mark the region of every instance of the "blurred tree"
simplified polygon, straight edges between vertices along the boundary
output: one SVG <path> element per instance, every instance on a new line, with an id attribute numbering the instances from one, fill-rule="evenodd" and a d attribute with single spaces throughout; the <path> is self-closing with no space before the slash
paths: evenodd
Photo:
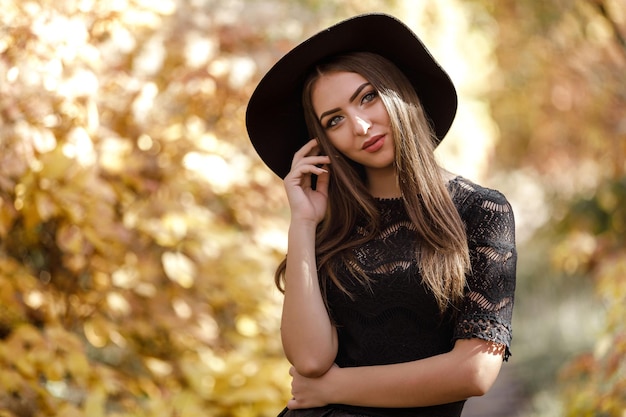
<path id="1" fill-rule="evenodd" d="M 569 416 L 623 416 L 626 409 L 626 359 L 624 318 L 626 314 L 625 247 L 626 220 L 624 206 L 626 199 L 626 86 L 623 79 L 626 71 L 626 4 L 623 0 L 562 0 L 547 2 L 526 0 L 500 3 L 476 1 L 493 18 L 487 22 L 488 29 L 497 33 L 496 53 L 500 70 L 494 79 L 489 96 L 493 116 L 501 133 L 494 164 L 502 169 L 518 171 L 509 177 L 524 199 L 520 204 L 521 212 L 535 218 L 537 227 L 545 224 L 542 234 L 549 234 L 552 267 L 565 277 L 586 276 L 592 281 L 605 308 L 604 333 L 597 342 L 594 352 L 577 358 L 565 369 L 561 381 L 564 413 Z M 527 279 L 537 282 L 547 279 L 548 271 L 542 270 Z M 560 284 L 570 286 L 577 281 L 570 279 Z"/>
<path id="2" fill-rule="evenodd" d="M 623 417 L 626 410 L 626 316 L 626 211 L 626 175 L 619 179 L 602 183 L 591 197 L 579 199 L 559 224 L 565 238 L 554 252 L 555 263 L 565 268 L 571 273 L 586 273 L 594 279 L 597 295 L 605 307 L 606 315 L 604 332 L 600 335 L 593 352 L 584 354 L 575 359 L 562 370 L 561 377 L 563 383 L 567 416 L 594 416 Z"/>
<path id="3" fill-rule="evenodd" d="M 282 205 L 276 185 L 269 181 L 242 145 L 242 109 L 255 64 L 231 51 L 233 41 L 251 49 L 259 35 L 248 31 L 233 39 L 232 23 L 210 18 L 217 5 L 210 2 L 58 2 L 43 2 L 13 2 L 3 5 L 2 74 L 1 235 L 2 330 L 0 407 L 18 415 L 198 415 L 241 415 L 254 403 L 257 415 L 272 415 L 286 388 L 285 368 L 275 336 L 275 307 L 270 284 L 256 279 L 260 271 L 270 271 L 280 246 L 260 243 L 272 229 L 268 214 Z"/>
<path id="4" fill-rule="evenodd" d="M 623 140 L 626 131 L 623 113 L 624 103 L 623 71 L 626 64 L 626 48 L 622 43 L 624 27 L 624 0 L 562 0 L 550 2 L 525 1 L 497 5 L 484 5 L 492 13 L 498 37 L 497 54 L 501 72 L 492 85 L 490 97 L 493 115 L 499 126 L 501 139 L 498 157 L 494 162 L 504 167 L 534 169 L 548 181 L 547 185 L 563 194 L 592 189 L 604 178 L 615 178 L 623 175 L 626 145 Z"/>

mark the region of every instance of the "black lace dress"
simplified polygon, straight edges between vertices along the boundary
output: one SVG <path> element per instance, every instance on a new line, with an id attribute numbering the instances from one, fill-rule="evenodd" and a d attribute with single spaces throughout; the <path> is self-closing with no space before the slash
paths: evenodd
<path id="1" fill-rule="evenodd" d="M 466 225 L 472 270 L 468 275 L 465 297 L 458 308 L 451 308 L 442 316 L 432 295 L 422 283 L 414 256 L 415 232 L 401 199 L 377 200 L 382 218 L 379 237 L 359 248 L 355 253 L 358 264 L 372 279 L 371 289 L 355 283 L 348 278 L 343 283 L 352 294 L 352 299 L 332 285 L 328 291 L 329 312 L 337 327 L 339 346 L 336 362 L 339 367 L 349 367 L 388 364 L 417 360 L 450 351 L 456 339 L 478 338 L 506 345 L 505 360 L 510 356 L 511 322 L 515 285 L 516 257 L 513 209 L 500 192 L 482 187 L 460 177 L 449 182 L 449 190 L 463 220 Z M 373 417 L 460 416 L 465 401 L 422 408 L 379 408 L 332 405 L 318 409 L 283 411 L 282 416 L 294 417 L 369 416 Z"/>

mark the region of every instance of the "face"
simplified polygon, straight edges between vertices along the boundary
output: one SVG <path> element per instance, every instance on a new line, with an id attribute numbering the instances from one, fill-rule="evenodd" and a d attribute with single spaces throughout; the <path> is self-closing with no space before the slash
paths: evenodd
<path id="1" fill-rule="evenodd" d="M 331 72 L 321 76 L 314 84 L 312 90 L 312 102 L 315 113 L 333 146 L 348 158 L 364 166 L 366 172 L 370 175 L 379 170 L 386 170 L 393 169 L 394 155 L 394 145 L 391 131 L 389 115 L 378 93 L 370 83 L 360 74 L 352 72 Z"/>

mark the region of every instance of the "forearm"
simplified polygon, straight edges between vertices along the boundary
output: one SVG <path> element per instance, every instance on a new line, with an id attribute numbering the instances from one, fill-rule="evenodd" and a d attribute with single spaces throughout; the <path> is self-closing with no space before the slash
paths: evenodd
<path id="1" fill-rule="evenodd" d="M 315 253 L 315 224 L 292 222 L 289 231 L 289 243 L 285 279 L 285 294 L 282 313 L 281 332 L 284 351 L 288 359 L 302 375 L 311 376 L 318 376 L 327 371 L 334 362 L 337 350 L 336 332 L 330 321 L 321 293 L 318 281 Z"/>
<path id="2" fill-rule="evenodd" d="M 291 408 L 307 408 L 330 404 L 342 404 L 360 406 L 397 408 L 404 407 L 423 407 L 459 401 L 473 396 L 482 395 L 491 387 L 499 372 L 502 362 L 502 350 L 490 343 L 476 339 L 458 341 L 451 352 L 411 362 L 389 365 L 343 368 L 333 367 L 326 374 L 319 378 L 306 378 L 293 374 L 292 392 L 295 397 L 287 404 Z"/>
<path id="3" fill-rule="evenodd" d="M 493 384 L 501 366 L 503 356 L 487 347 L 489 343 L 474 339 L 458 341 L 464 346 L 457 346 L 451 352 L 412 362 L 399 364 L 369 367 L 347 368 L 337 375 L 341 389 L 335 390 L 337 397 L 336 402 L 347 404 L 378 407 L 414 407 L 435 405 L 462 400 L 472 396 L 483 395 Z"/>

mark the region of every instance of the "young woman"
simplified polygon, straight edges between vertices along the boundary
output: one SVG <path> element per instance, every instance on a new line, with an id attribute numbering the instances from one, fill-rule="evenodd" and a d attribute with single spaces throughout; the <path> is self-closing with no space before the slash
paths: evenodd
<path id="1" fill-rule="evenodd" d="M 516 261 L 513 212 L 504 195 L 442 170 L 435 161 L 434 149 L 447 133 L 456 112 L 456 92 L 449 78 L 410 29 L 390 15 L 372 14 L 348 19 L 308 39 L 282 58 L 261 81 L 249 102 L 246 125 L 253 144 L 264 162 L 283 179 L 291 211 L 287 257 L 276 271 L 277 283 L 284 293 L 281 333 L 285 353 L 292 366 L 292 396 L 281 416 L 460 416 L 466 398 L 484 394 L 492 385 L 509 353 Z"/>

